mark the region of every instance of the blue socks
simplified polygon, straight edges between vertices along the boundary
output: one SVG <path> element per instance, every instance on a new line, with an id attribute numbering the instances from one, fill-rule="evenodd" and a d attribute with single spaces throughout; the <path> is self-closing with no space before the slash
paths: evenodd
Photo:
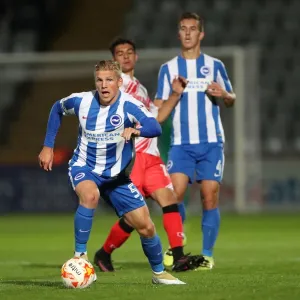
<path id="1" fill-rule="evenodd" d="M 81 205 L 79 205 L 76 212 L 74 220 L 75 238 L 75 252 L 81 252 L 79 253 L 86 252 L 87 250 L 87 242 L 89 238 L 92 225 L 93 217 L 95 209 L 92 209 L 86 208 Z"/>
<path id="2" fill-rule="evenodd" d="M 184 224 L 186 217 L 186 213 L 185 206 L 184 202 L 180 202 L 182 203 L 178 203 L 178 207 L 179 211 L 182 221 L 183 225 Z"/>
<path id="3" fill-rule="evenodd" d="M 164 271 L 164 267 L 162 261 L 163 261 L 162 248 L 161 242 L 160 239 L 157 234 L 152 238 L 140 237 L 144 253 L 147 257 L 152 269 L 155 273 L 159 273 Z"/>
<path id="4" fill-rule="evenodd" d="M 218 235 L 220 224 L 220 213 L 218 208 L 214 208 L 216 209 L 208 210 L 203 210 L 202 222 L 203 244 L 203 249 L 202 254 L 205 256 L 210 256 L 211 258 L 213 251 L 213 247 L 216 241 Z"/>

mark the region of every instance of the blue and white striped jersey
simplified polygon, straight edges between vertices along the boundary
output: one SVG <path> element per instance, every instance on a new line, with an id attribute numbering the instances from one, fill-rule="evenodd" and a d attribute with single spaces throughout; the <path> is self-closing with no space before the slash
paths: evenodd
<path id="1" fill-rule="evenodd" d="M 95 90 L 90 92 L 75 93 L 59 101 L 64 115 L 76 115 L 79 120 L 79 133 L 77 145 L 72 158 L 69 163 L 70 167 L 75 166 L 88 166 L 92 171 L 101 176 L 110 177 L 117 175 L 129 165 L 133 157 L 134 149 L 134 145 L 131 139 L 127 144 L 121 134 L 125 128 L 132 127 L 144 117 L 153 117 L 141 102 L 134 99 L 131 95 L 121 92 L 117 101 L 110 106 L 101 106 L 98 99 L 98 94 Z"/>
<path id="2" fill-rule="evenodd" d="M 158 85 L 156 99 L 167 100 L 172 91 L 171 84 L 175 76 L 180 75 L 188 79 L 188 84 L 184 91 L 182 97 L 171 114 L 172 122 L 172 130 L 171 145 L 183 145 L 217 142 L 224 142 L 225 140 L 223 128 L 220 116 L 219 106 L 208 98 L 205 92 L 208 84 L 214 81 L 220 84 L 226 91 L 231 92 L 232 87 L 227 75 L 224 65 L 221 61 L 205 54 L 201 54 L 197 59 L 185 59 L 181 56 L 176 57 L 161 66 L 158 79 Z"/>

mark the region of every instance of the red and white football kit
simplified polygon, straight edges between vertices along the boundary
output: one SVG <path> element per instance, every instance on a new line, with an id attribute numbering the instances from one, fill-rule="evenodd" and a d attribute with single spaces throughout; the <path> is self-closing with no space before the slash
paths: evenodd
<path id="1" fill-rule="evenodd" d="M 145 196 L 149 196 L 158 189 L 165 188 L 173 189 L 171 180 L 164 163 L 160 157 L 160 155 L 157 144 L 157 138 L 150 138 L 138 137 L 135 141 L 135 145 L 136 155 L 134 165 L 130 177 L 132 181 L 144 197 Z M 155 117 L 157 116 L 157 109 L 150 99 L 146 88 L 134 77 L 133 80 L 129 75 L 122 73 L 123 84 L 120 89 L 124 92 L 128 93 L 138 100 L 142 102 Z"/>

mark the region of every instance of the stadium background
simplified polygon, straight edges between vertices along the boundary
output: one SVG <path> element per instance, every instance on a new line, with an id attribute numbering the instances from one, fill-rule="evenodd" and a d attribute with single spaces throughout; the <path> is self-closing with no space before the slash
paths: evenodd
<path id="1" fill-rule="evenodd" d="M 245 292 L 244 299 L 262 299 L 260 284 L 273 287 L 265 291 L 264 299 L 275 299 L 288 295 L 290 299 L 298 299 L 299 276 L 285 277 L 293 271 L 299 261 L 300 245 L 297 238 L 299 225 L 300 191 L 300 105 L 298 100 L 300 71 L 300 2 L 295 0 L 141 0 L 107 1 L 51 0 L 1 0 L 0 5 L 0 237 L 0 257 L 5 257 L 0 263 L 0 289 L 15 297 L 24 286 L 57 288 L 56 267 L 66 259 L 72 248 L 72 213 L 76 206 L 76 200 L 68 184 L 66 163 L 76 143 L 77 129 L 76 119 L 65 118 L 57 139 L 56 164 L 51 174 L 44 172 L 38 168 L 37 157 L 42 145 L 49 111 L 53 102 L 72 93 L 93 89 L 92 73 L 95 54 L 99 51 L 99 60 L 115 35 L 122 35 L 133 39 L 141 51 L 147 51 L 150 56 L 156 55 L 155 63 L 141 55 L 136 75 L 154 97 L 161 54 L 180 46 L 176 34 L 178 16 L 184 11 L 194 11 L 205 17 L 205 37 L 202 48 L 212 49 L 220 55 L 225 62 L 231 77 L 235 75 L 233 56 L 222 54 L 222 49 L 238 47 L 248 56 L 247 49 L 255 49 L 255 56 L 251 58 L 252 69 L 245 61 L 242 66 L 245 76 L 244 102 L 251 107 L 240 120 L 244 124 L 235 124 L 233 110 L 222 111 L 227 139 L 225 173 L 221 196 L 221 208 L 231 212 L 224 215 L 219 247 L 221 285 L 215 284 L 218 293 L 210 295 L 209 283 L 213 276 L 204 277 L 203 289 L 210 299 L 236 299 Z M 191 186 L 185 200 L 189 209 L 189 216 L 186 227 L 192 251 L 199 251 L 199 227 L 200 197 Z M 236 142 L 239 138 L 250 142 L 242 152 L 247 163 L 243 165 L 247 186 L 243 186 L 246 204 L 241 210 L 237 204 L 235 175 L 236 153 Z M 91 240 L 92 250 L 97 248 L 114 220 L 113 211 L 102 203 L 98 211 L 96 224 L 101 227 L 101 234 Z M 139 255 L 139 261 L 143 261 L 135 236 L 117 257 L 133 272 L 125 256 L 129 261 Z M 164 123 L 164 133 L 159 143 L 163 157 L 166 161 L 169 140 L 170 122 Z M 273 270 L 264 276 L 252 273 L 262 264 Z M 159 232 L 163 232 L 157 206 L 150 202 L 151 210 L 159 216 L 155 218 Z M 243 282 L 238 277 L 226 278 L 226 271 L 252 278 Z M 228 298 L 221 298 L 224 286 L 229 286 Z M 231 269 L 232 259 L 226 260 L 230 256 L 241 260 Z M 289 258 L 279 271 L 282 255 Z M 190 298 L 177 292 L 172 299 Z M 142 291 L 132 289 L 132 297 L 141 295 Z M 246 129 L 239 137 L 236 130 L 242 126 Z M 49 264 L 44 264 L 43 252 L 49 259 Z M 104 277 L 105 283 L 116 280 L 111 277 Z M 51 244 L 44 236 L 45 231 L 52 239 Z M 24 277 L 16 275 L 16 265 Z M 193 290 L 190 295 L 192 300 L 196 297 Z M 241 217 L 232 212 L 244 212 Z M 197 282 L 197 277 L 192 275 L 191 280 Z M 143 277 L 143 268 L 137 264 Z M 241 89 L 233 82 L 235 90 Z M 39 276 L 43 267 L 44 277 Z M 251 138 L 246 134 L 250 128 Z M 247 166 L 253 166 L 250 173 Z M 14 292 L 10 291 L 13 282 Z M 223 274 L 222 264 L 226 266 Z M 37 284 L 32 278 L 39 280 Z"/>

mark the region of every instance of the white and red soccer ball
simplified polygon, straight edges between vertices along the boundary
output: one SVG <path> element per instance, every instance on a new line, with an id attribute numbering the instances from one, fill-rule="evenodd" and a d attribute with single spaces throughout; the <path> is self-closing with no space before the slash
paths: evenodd
<path id="1" fill-rule="evenodd" d="M 81 289 L 85 288 L 89 286 L 96 280 L 96 276 L 95 271 L 93 265 L 89 262 L 82 258 L 72 258 L 65 262 L 61 269 L 61 277 L 64 285 L 69 288 L 77 288 Z"/>

